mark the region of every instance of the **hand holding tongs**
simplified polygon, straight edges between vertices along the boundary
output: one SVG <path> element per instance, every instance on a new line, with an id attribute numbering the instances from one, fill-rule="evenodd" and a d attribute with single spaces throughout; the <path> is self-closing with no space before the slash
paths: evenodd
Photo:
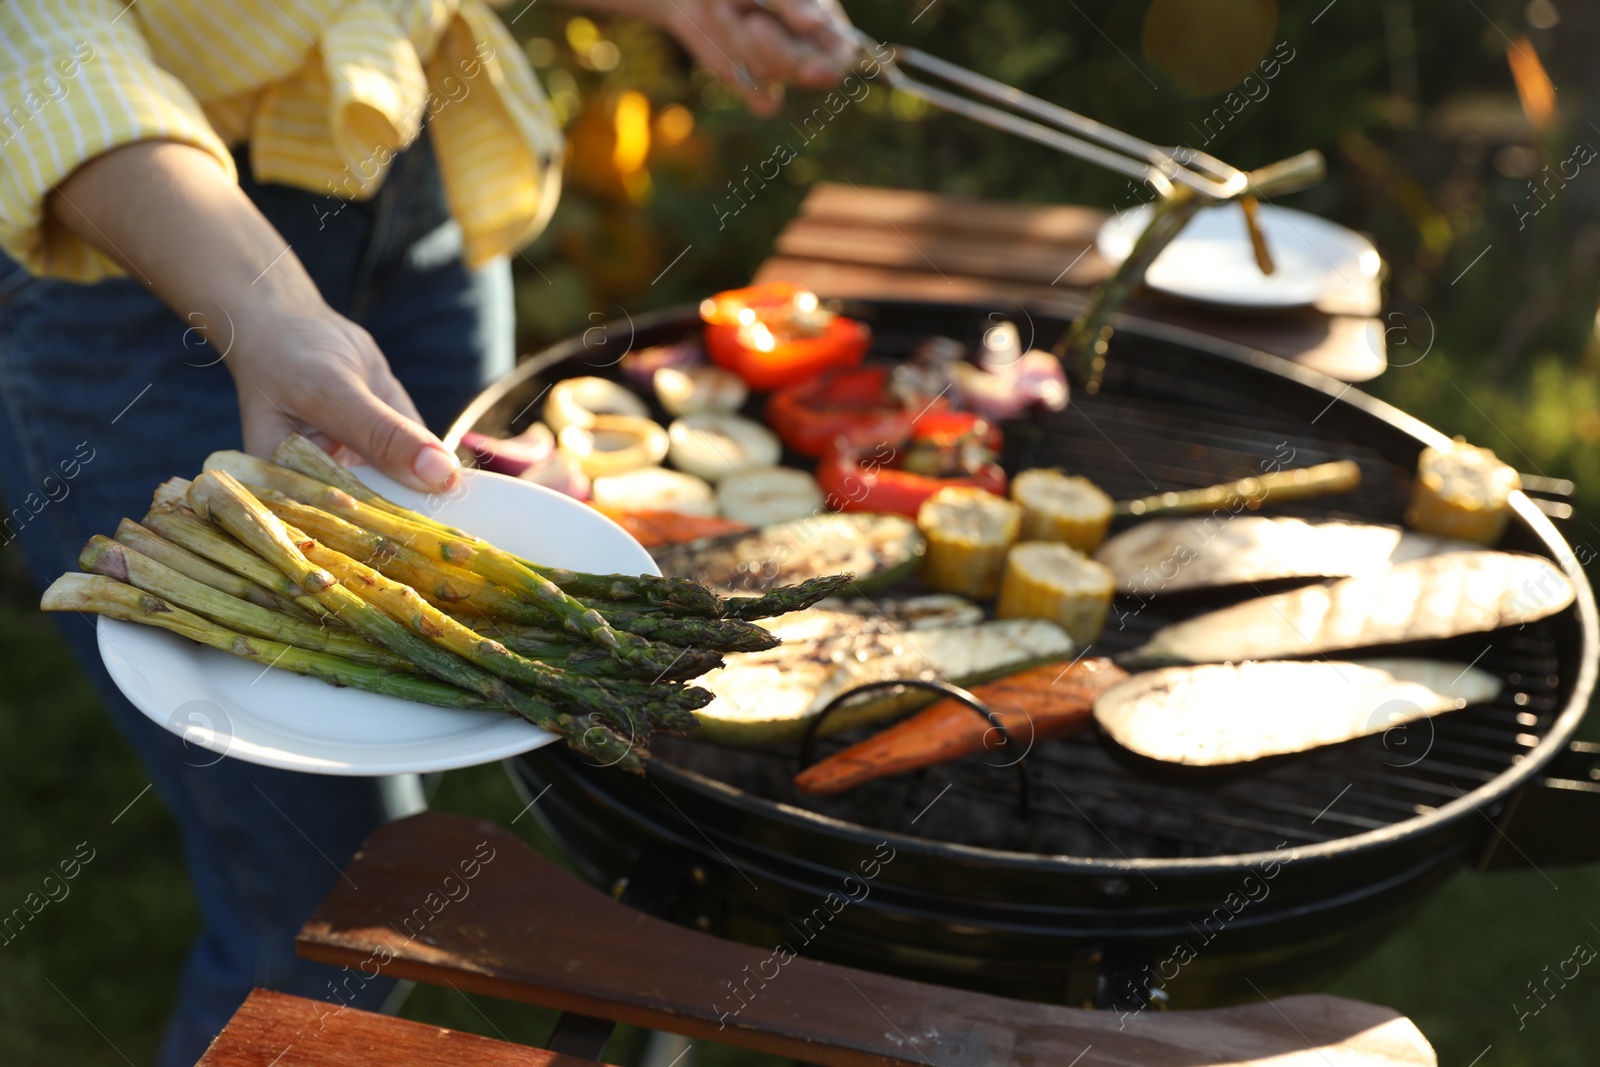
<path id="1" fill-rule="evenodd" d="M 890 86 L 929 104 L 1148 183 L 1158 195 L 1151 220 L 1118 270 L 1091 295 L 1090 302 L 1055 349 L 1059 357 L 1072 357 L 1091 392 L 1097 390 L 1114 314 L 1143 278 L 1146 269 L 1202 206 L 1238 199 L 1242 205 L 1257 261 L 1264 273 L 1272 273 L 1272 261 L 1256 219 L 1255 200 L 1297 190 L 1321 180 L 1326 170 L 1320 152 L 1308 151 L 1252 172 L 1244 172 L 1206 153 L 1187 147 L 1163 148 L 911 47 L 888 45 L 889 59 L 882 58 L 883 46 L 849 23 L 836 3 L 822 3 L 834 14 L 837 31 L 878 62 Z M 906 73 L 907 68 L 937 78 L 968 95 L 927 84 Z"/>

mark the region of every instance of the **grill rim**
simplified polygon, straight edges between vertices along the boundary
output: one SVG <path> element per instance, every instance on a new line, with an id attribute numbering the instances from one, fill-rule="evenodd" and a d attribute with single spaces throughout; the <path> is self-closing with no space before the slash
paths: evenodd
<path id="1" fill-rule="evenodd" d="M 1291 849 L 1295 863 L 1338 860 L 1442 831 L 1476 813 L 1487 820 L 1498 834 L 1505 804 L 1516 792 L 1529 786 L 1567 747 L 1587 713 L 1600 673 L 1600 617 L 1593 591 L 1570 543 L 1520 489 L 1511 497 L 1512 510 L 1575 587 L 1574 615 L 1581 637 L 1570 694 L 1540 742 L 1493 778 L 1430 812 L 1372 830 Z M 1191 857 L 1106 858 L 1019 852 L 906 835 L 843 820 L 756 795 L 704 775 L 663 762 L 650 769 L 680 788 L 708 795 L 743 812 L 797 825 L 800 829 L 863 842 L 885 841 L 931 858 L 952 858 L 1032 873 L 1082 876 L 1223 875 L 1283 857 L 1270 851 Z M 1330 409 L 1342 403 L 1416 441 L 1422 447 L 1447 445 L 1452 438 L 1412 415 L 1353 386 L 1265 352 L 1184 328 L 1123 314 L 1114 322 L 1118 334 L 1191 349 L 1325 395 Z M 558 365 L 627 338 L 624 353 L 641 341 L 641 334 L 678 334 L 648 343 L 677 339 L 700 323 L 696 306 L 677 305 L 636 317 L 615 320 L 539 351 L 478 394 L 456 419 L 444 438 L 445 448 L 458 448 L 461 438 L 515 389 Z M 1050 319 L 1071 318 L 1071 310 L 1046 301 L 1018 304 L 854 299 L 845 303 L 877 311 L 923 309 L 947 313 L 954 309 L 977 316 L 1018 311 Z M 615 367 L 620 357 L 591 368 Z M 590 342 L 597 330 L 603 331 L 603 340 Z"/>

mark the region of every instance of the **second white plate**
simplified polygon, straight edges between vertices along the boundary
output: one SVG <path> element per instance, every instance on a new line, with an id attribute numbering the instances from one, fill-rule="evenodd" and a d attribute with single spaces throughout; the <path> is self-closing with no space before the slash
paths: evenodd
<path id="1" fill-rule="evenodd" d="M 191 762 L 202 766 L 229 756 L 260 764 L 304 772 L 356 776 L 430 772 L 475 765 L 526 752 L 556 740 L 555 736 L 509 714 L 437 708 L 381 695 L 330 686 L 318 680 L 262 667 L 155 628 L 103 618 L 98 619 L 99 648 L 112 678 L 134 705 L 156 722 L 185 739 Z M 434 516 L 524 557 L 575 570 L 599 573 L 660 573 L 647 552 L 620 527 L 591 507 L 542 487 L 492 473 L 466 471 L 463 491 L 452 498 L 439 498 Z M 422 510 L 430 501 L 365 467 L 354 471 L 362 481 L 399 504 Z"/>
<path id="2" fill-rule="evenodd" d="M 1235 202 L 1201 210 L 1152 264 L 1144 280 L 1151 288 L 1188 299 L 1230 306 L 1261 308 L 1307 306 L 1335 288 L 1377 277 L 1382 262 L 1373 244 L 1354 231 L 1309 213 L 1262 204 L 1257 215 L 1277 270 L 1265 276 L 1257 266 L 1241 207 Z M 1125 260 L 1150 221 L 1152 206 L 1146 205 L 1112 216 L 1097 233 L 1097 249 L 1114 267 Z"/>

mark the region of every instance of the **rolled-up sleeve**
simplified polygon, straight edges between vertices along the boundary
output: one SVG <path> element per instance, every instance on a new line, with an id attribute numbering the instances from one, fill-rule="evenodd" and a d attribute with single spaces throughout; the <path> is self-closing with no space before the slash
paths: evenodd
<path id="1" fill-rule="evenodd" d="M 181 82 L 154 62 L 131 6 L 119 0 L 64 2 L 49 0 L 0 0 L 0 249 L 33 273 L 87 282 L 123 273 L 113 261 L 46 216 L 45 198 L 81 164 L 118 146 L 145 140 L 167 140 L 190 144 L 211 154 L 234 181 L 237 177 L 232 156 L 207 120 L 198 102 Z"/>

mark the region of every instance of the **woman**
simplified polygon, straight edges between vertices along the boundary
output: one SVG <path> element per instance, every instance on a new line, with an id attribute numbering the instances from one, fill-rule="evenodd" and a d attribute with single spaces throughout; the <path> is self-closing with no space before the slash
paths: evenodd
<path id="1" fill-rule="evenodd" d="M 515 40 L 481 0 L 242 0 L 230 5 L 191 0 L 0 1 L 0 438 L 0 544 L 19 539 L 39 586 L 71 567 L 87 537 L 143 515 L 160 480 L 197 470 L 208 451 L 238 445 L 265 455 L 292 429 L 303 430 L 421 491 L 448 491 L 458 478 L 456 461 L 435 436 L 471 395 L 513 363 L 508 256 L 540 230 L 554 206 L 562 147 L 558 126 Z M 384 812 L 374 781 L 278 772 L 195 749 L 130 706 L 105 676 L 89 622 L 69 617 L 64 632 L 178 823 L 203 919 L 158 1062 L 192 1064 L 254 985 L 375 1008 L 391 983 L 297 960 L 292 937 Z M 844 73 L 852 54 L 824 0 L 587 0 L 588 8 L 656 20 L 766 113 L 785 83 L 822 87 Z M 222 710 L 199 701 L 175 710 L 174 722 L 228 730 Z"/>

